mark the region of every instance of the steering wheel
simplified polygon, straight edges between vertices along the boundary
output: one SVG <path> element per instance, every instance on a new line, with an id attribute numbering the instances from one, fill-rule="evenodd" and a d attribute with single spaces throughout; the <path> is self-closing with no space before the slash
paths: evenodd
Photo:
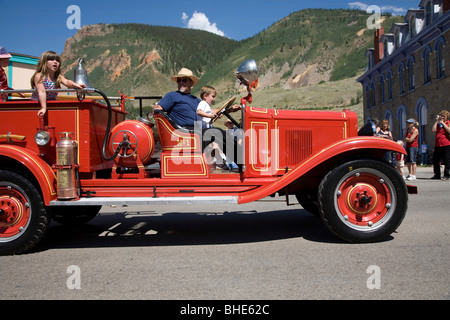
<path id="1" fill-rule="evenodd" d="M 218 118 L 219 120 L 219 116 L 223 114 L 228 108 L 232 106 L 232 105 L 236 99 L 236 97 L 232 97 L 220 108 L 216 114 L 217 114 L 217 117 L 216 117 L 210 122 L 214 123 Z"/>

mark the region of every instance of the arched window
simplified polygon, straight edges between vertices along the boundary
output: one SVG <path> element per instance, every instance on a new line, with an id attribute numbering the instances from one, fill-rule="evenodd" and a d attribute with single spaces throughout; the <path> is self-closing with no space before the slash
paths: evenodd
<path id="1" fill-rule="evenodd" d="M 371 84 L 371 99 L 372 97 L 371 101 L 371 105 L 372 107 L 376 107 L 376 90 L 375 81 L 372 81 Z"/>
<path id="2" fill-rule="evenodd" d="M 437 59 L 437 78 L 440 79 L 445 77 L 445 65 L 444 50 L 446 43 L 445 44 L 445 39 L 441 36 L 436 42 L 435 48 Z"/>
<path id="3" fill-rule="evenodd" d="M 420 138 L 419 136 L 420 141 L 425 141 L 427 137 L 426 138 L 425 132 L 426 134 L 426 127 L 428 123 L 428 105 L 427 100 L 423 97 L 417 101 L 416 106 L 416 112 L 418 116 L 418 121 L 420 125 L 420 131 L 419 129 Z"/>
<path id="4" fill-rule="evenodd" d="M 404 64 L 402 63 L 401 62 L 398 68 L 399 77 L 399 81 L 400 95 L 404 95 L 405 91 L 404 73 Z"/>
<path id="5" fill-rule="evenodd" d="M 383 75 L 381 75 L 379 80 L 381 95 L 380 94 L 381 103 L 385 103 L 386 102 L 385 97 L 385 79 Z"/>
<path id="6" fill-rule="evenodd" d="M 405 135 L 406 128 L 406 124 L 407 116 L 406 118 L 407 113 L 406 112 L 406 108 L 404 105 L 400 105 L 397 112 L 398 126 L 399 133 L 398 135 L 400 140 L 404 140 L 403 139 Z"/>
<path id="7" fill-rule="evenodd" d="M 424 84 L 427 84 L 431 82 L 431 71 L 430 60 L 431 48 L 429 45 L 424 48 L 422 56 L 424 63 Z"/>
<path id="8" fill-rule="evenodd" d="M 392 72 L 393 71 L 389 70 L 386 77 L 387 77 L 388 85 L 388 99 L 391 100 L 392 100 L 393 96 L 392 89 Z"/>
<path id="9" fill-rule="evenodd" d="M 407 61 L 407 67 L 408 81 L 409 87 L 408 85 L 409 91 L 409 92 L 414 90 L 415 88 L 415 82 L 414 69 L 415 61 L 414 56 L 410 56 Z"/>
<path id="10" fill-rule="evenodd" d="M 365 88 L 366 99 L 367 103 L 367 108 L 369 111 L 371 107 L 370 90 L 370 84 L 367 84 Z"/>
<path id="11" fill-rule="evenodd" d="M 392 131 L 393 121 L 393 115 L 391 110 L 389 109 L 385 111 L 384 118 L 385 119 L 389 121 L 389 124 L 391 128 L 391 132 Z"/>

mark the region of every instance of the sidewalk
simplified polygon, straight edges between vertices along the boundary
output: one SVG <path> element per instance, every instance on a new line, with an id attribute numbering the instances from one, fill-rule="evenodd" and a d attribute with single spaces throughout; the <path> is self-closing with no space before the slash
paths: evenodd
<path id="1" fill-rule="evenodd" d="M 450 182 L 450 179 L 449 181 L 431 180 L 433 179 L 429 179 L 434 176 L 433 170 L 433 166 L 418 166 L 416 172 L 417 181 L 423 180 L 427 180 L 437 182 L 441 182 L 443 183 Z M 405 166 L 404 170 L 405 176 L 408 176 L 408 170 L 406 166 Z M 441 177 L 443 177 L 443 166 L 441 166 Z M 416 182 L 414 181 L 407 181 L 407 183 Z"/>
<path id="2" fill-rule="evenodd" d="M 433 170 L 433 166 L 421 167 L 423 166 L 418 166 L 416 171 L 416 175 L 417 179 L 429 179 L 434 175 Z M 406 166 L 405 165 L 404 171 L 406 177 L 408 174 L 408 170 Z"/>

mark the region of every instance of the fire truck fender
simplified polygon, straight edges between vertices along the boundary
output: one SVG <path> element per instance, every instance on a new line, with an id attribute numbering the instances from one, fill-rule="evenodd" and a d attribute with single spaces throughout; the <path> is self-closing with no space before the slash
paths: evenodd
<path id="1" fill-rule="evenodd" d="M 393 141 L 385 139 L 372 137 L 356 137 L 354 138 L 344 139 L 325 148 L 308 158 L 292 170 L 287 173 L 274 182 L 257 190 L 257 191 L 248 192 L 239 196 L 238 201 L 239 204 L 252 202 L 264 198 L 281 190 L 302 176 L 309 171 L 328 160 L 334 157 L 359 150 L 370 150 L 373 152 L 380 151 L 380 156 L 389 151 L 398 152 L 404 154 L 406 153 L 404 147 Z M 362 155 L 366 157 L 368 156 L 366 152 Z"/>
<path id="2" fill-rule="evenodd" d="M 39 185 L 45 205 L 49 205 L 50 201 L 55 200 L 57 196 L 56 185 L 56 175 L 48 164 L 43 160 L 37 156 L 37 154 L 29 150 L 18 146 L 10 145 L 0 145 L 0 156 L 6 157 L 23 165 L 34 177 Z"/>

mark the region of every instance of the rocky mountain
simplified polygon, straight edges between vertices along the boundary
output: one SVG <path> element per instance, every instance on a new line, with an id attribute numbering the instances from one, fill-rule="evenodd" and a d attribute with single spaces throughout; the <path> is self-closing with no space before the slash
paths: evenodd
<path id="1" fill-rule="evenodd" d="M 264 93 L 273 96 L 274 90 L 286 94 L 278 98 L 284 102 L 273 106 L 294 108 L 305 107 L 298 101 L 305 100 L 306 91 L 302 89 L 312 86 L 329 86 L 362 73 L 367 63 L 364 53 L 366 49 L 373 46 L 373 30 L 367 30 L 366 22 L 370 15 L 360 10 L 340 10 L 312 9 L 295 12 L 252 37 L 239 42 L 203 31 L 180 28 L 155 26 L 136 24 L 102 24 L 86 26 L 80 29 L 75 36 L 67 40 L 62 56 L 66 78 L 73 78 L 73 70 L 79 57 L 84 58 L 90 84 L 110 95 L 117 95 L 117 91 L 133 96 L 142 95 L 162 95 L 176 88 L 169 77 L 183 67 L 191 68 L 201 79 L 199 85 L 194 88 L 194 93 L 198 93 L 202 85 L 211 85 L 217 88 L 223 100 L 236 93 L 239 87 L 233 73 L 244 60 L 252 58 L 257 61 L 260 75 L 258 94 L 264 99 Z M 356 91 L 343 101 L 335 102 L 325 100 L 315 103 L 306 98 L 315 107 L 325 107 L 338 104 L 347 105 L 357 102 L 358 88 L 356 83 L 351 89 Z M 382 23 L 388 29 L 393 23 L 403 21 L 401 17 L 385 16 Z"/>

